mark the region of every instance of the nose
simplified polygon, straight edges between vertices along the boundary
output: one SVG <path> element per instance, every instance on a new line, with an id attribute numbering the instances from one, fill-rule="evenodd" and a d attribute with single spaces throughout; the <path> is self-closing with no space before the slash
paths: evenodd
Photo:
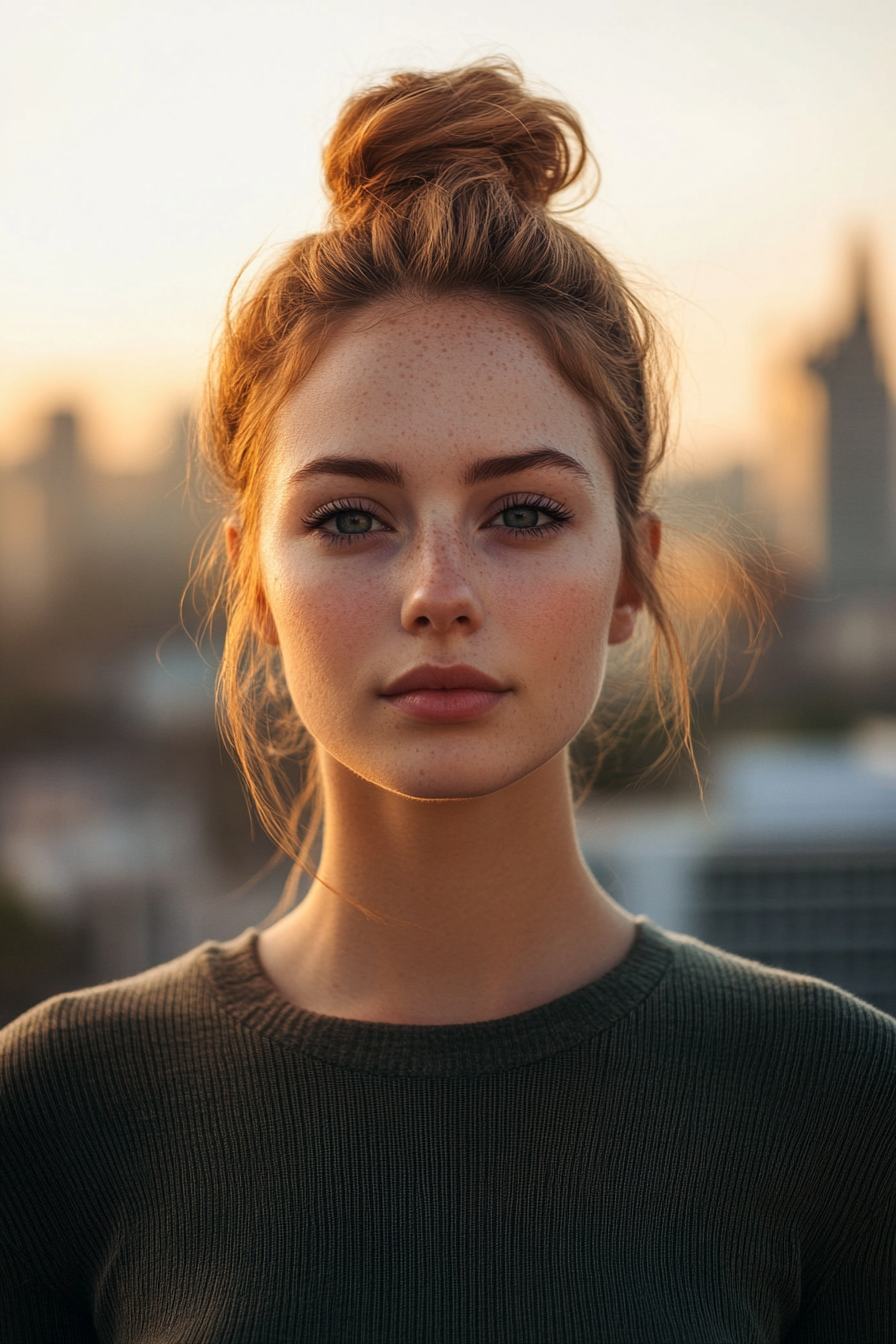
<path id="1" fill-rule="evenodd" d="M 481 627 L 483 618 L 482 603 L 474 581 L 472 558 L 460 539 L 442 535 L 420 540 L 409 559 L 409 567 L 401 614 L 402 627 L 410 633 L 421 633 L 428 630 L 438 634 L 457 632 L 471 633 Z"/>

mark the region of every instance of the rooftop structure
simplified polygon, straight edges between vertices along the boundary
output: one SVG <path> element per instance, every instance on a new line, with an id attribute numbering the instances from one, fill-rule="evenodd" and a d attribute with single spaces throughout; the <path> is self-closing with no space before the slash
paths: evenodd
<path id="1" fill-rule="evenodd" d="M 808 367 L 824 382 L 830 404 L 826 448 L 826 481 L 827 587 L 834 596 L 851 595 L 892 586 L 896 578 L 896 416 L 881 366 L 870 316 L 870 264 L 866 253 L 860 253 L 856 268 L 854 317 L 851 328 L 841 340 L 811 360 Z"/>

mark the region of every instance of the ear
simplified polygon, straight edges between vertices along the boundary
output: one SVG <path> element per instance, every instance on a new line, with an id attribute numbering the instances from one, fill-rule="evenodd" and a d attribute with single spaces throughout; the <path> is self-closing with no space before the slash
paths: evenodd
<path id="1" fill-rule="evenodd" d="M 276 646 L 280 643 L 278 635 L 264 590 L 259 583 L 255 592 L 255 623 L 257 632 L 266 643 Z M 237 565 L 242 549 L 243 539 L 241 530 L 236 520 L 229 520 L 226 525 L 225 536 L 228 561 L 232 570 Z"/>
<path id="2" fill-rule="evenodd" d="M 238 561 L 242 546 L 242 532 L 235 517 L 227 520 L 225 524 L 225 540 L 227 557 L 230 567 L 234 568 Z"/>
<path id="3" fill-rule="evenodd" d="M 608 644 L 613 645 L 626 643 L 634 633 L 638 615 L 643 605 L 643 597 L 633 577 L 627 570 L 623 568 L 615 597 L 608 635 Z M 661 541 L 661 521 L 655 513 L 645 512 L 638 517 L 635 523 L 634 544 L 640 553 L 642 569 L 649 573 L 654 567 L 660 551 Z"/>

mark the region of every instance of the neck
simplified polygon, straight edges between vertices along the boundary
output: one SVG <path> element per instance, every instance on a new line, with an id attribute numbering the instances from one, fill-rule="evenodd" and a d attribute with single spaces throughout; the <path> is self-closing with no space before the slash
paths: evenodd
<path id="1" fill-rule="evenodd" d="M 585 866 L 576 839 L 565 754 L 512 785 L 482 798 L 431 802 L 402 797 L 363 780 L 324 754 L 321 763 L 327 826 L 317 880 L 301 905 L 260 937 L 260 953 L 266 972 L 284 996 L 312 1011 L 362 1020 L 431 1023 L 485 1020 L 524 1011 L 570 991 L 606 972 L 626 954 L 634 937 L 633 922 L 598 886 Z"/>

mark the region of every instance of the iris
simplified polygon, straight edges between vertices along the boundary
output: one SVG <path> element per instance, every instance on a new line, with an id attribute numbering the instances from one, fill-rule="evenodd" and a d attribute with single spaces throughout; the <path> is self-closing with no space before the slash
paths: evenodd
<path id="1" fill-rule="evenodd" d="M 513 528 L 532 528 L 538 525 L 539 510 L 533 507 L 515 506 L 502 511 L 502 520 L 505 526 Z"/>
<path id="2" fill-rule="evenodd" d="M 370 514 L 358 511 L 342 511 L 336 515 L 335 520 L 336 530 L 341 533 L 362 533 L 369 532 L 372 527 L 373 520 Z"/>

